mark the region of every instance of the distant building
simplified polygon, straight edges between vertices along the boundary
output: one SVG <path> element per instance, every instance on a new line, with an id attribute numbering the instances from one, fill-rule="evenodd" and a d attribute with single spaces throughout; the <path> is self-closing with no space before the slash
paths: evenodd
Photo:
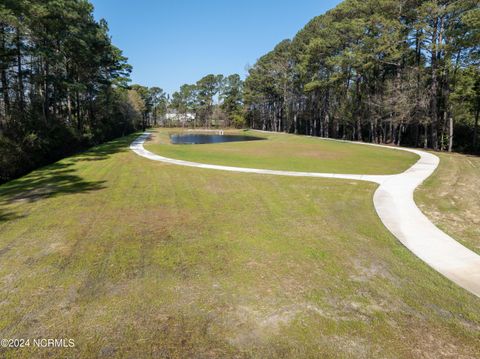
<path id="1" fill-rule="evenodd" d="M 194 121 L 196 116 L 195 113 L 185 112 L 187 113 L 179 113 L 178 111 L 174 110 L 169 110 L 165 115 L 165 119 L 168 124 L 177 125 L 181 125 L 183 126 L 189 123 Z"/>

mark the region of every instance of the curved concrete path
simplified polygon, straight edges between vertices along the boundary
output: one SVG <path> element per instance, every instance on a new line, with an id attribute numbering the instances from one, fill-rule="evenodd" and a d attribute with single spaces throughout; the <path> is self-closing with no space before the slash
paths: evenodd
<path id="1" fill-rule="evenodd" d="M 365 175 L 286 171 L 248 168 L 205 164 L 173 159 L 157 155 L 144 149 L 143 145 L 145 141 L 151 134 L 146 132 L 132 142 L 130 149 L 137 154 L 148 159 L 178 165 L 200 168 L 236 172 L 301 177 L 334 178 L 367 181 L 379 184 L 373 198 L 375 208 L 382 222 L 396 238 L 418 257 L 440 273 L 468 291 L 480 297 L 480 256 L 468 249 L 440 230 L 421 212 L 414 202 L 414 190 L 427 178 L 432 174 L 439 164 L 439 158 L 431 153 L 412 149 L 392 147 L 373 144 L 350 142 L 356 144 L 374 146 L 406 151 L 417 154 L 420 158 L 414 165 L 404 172 L 396 175 Z"/>

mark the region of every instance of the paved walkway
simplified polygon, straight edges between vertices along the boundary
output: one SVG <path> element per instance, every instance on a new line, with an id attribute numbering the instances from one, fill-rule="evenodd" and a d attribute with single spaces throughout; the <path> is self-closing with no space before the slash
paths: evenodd
<path id="1" fill-rule="evenodd" d="M 412 149 L 353 142 L 360 145 L 367 145 L 411 152 L 421 157 L 414 165 L 404 172 L 396 175 L 365 175 L 286 171 L 248 168 L 205 164 L 173 159 L 157 155 L 144 149 L 143 144 L 150 134 L 146 132 L 131 143 L 130 149 L 140 156 L 153 160 L 178 165 L 200 168 L 236 172 L 301 177 L 334 178 L 366 181 L 378 183 L 379 186 L 374 194 L 374 206 L 381 220 L 391 233 L 411 251 L 430 266 L 463 288 L 480 297 L 480 256 L 468 249 L 440 230 L 422 213 L 416 205 L 413 198 L 414 190 L 427 178 L 432 174 L 439 164 L 439 158 L 431 153 Z"/>

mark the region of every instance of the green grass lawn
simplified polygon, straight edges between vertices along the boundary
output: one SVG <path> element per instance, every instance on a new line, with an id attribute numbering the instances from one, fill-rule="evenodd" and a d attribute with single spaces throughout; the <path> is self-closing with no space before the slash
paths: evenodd
<path id="1" fill-rule="evenodd" d="M 447 233 L 467 247 L 480 254 L 480 157 L 460 154 L 436 153 L 441 160 L 438 170 L 416 191 L 415 199 L 424 213 L 437 225 Z"/>
<path id="2" fill-rule="evenodd" d="M 310 137 L 284 134 L 269 134 L 252 131 L 230 131 L 234 133 L 239 133 L 263 138 L 267 140 L 197 145 L 174 145 L 170 143 L 169 134 L 181 132 L 181 129 L 163 129 L 156 131 L 151 141 L 147 142 L 145 148 L 152 152 L 171 158 L 213 164 L 268 169 L 319 172 L 359 174 L 388 174 L 399 173 L 407 169 L 416 162 L 418 156 L 411 153 L 367 146 L 351 143 L 343 143 L 336 141 L 328 141 Z"/>
<path id="3" fill-rule="evenodd" d="M 401 245 L 383 226 L 374 211 L 372 200 L 375 184 L 343 180 L 280 177 L 250 174 L 229 173 L 170 165 L 142 158 L 127 150 L 134 135 L 98 147 L 86 153 L 65 159 L 0 187 L 0 338 L 74 338 L 74 349 L 0 349 L 0 357 L 14 358 L 124 358 L 166 357 L 171 358 L 301 358 L 336 357 L 347 358 L 476 357 L 480 352 L 480 300 L 433 271 Z M 358 159 L 351 172 L 362 172 L 367 168 L 380 172 L 381 164 L 370 167 L 360 162 L 362 155 L 350 153 L 364 147 L 342 144 L 334 144 L 346 157 Z M 365 160 L 380 159 L 394 173 L 396 167 L 372 150 Z M 392 150 L 401 171 L 411 160 Z"/>

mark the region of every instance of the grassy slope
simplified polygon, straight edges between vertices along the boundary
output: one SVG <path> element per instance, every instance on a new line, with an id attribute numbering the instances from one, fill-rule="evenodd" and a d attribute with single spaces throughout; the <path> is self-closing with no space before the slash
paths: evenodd
<path id="1" fill-rule="evenodd" d="M 423 212 L 437 225 L 443 230 L 464 245 L 480 254 L 480 157 L 457 154 L 437 153 L 441 160 L 439 168 L 416 192 L 416 200 Z"/>
<path id="2" fill-rule="evenodd" d="M 128 151 L 129 137 L 102 146 L 88 153 L 67 159 L 0 187 L 0 338 L 75 338 L 75 349 L 25 349 L 0 352 L 0 356 L 15 357 L 139 357 L 163 356 L 173 358 L 196 357 L 396 357 L 475 357 L 480 351 L 480 301 L 430 269 L 398 243 L 381 224 L 374 212 L 372 201 L 373 184 L 339 180 L 306 179 L 227 173 L 168 165 L 141 158 Z"/>
<path id="3" fill-rule="evenodd" d="M 417 156 L 410 153 L 348 143 L 341 143 L 334 141 L 323 141 L 317 138 L 282 134 L 267 134 L 251 131 L 242 132 L 253 136 L 264 137 L 268 139 L 263 141 L 240 142 L 200 145 L 171 145 L 168 137 L 169 133 L 181 131 L 173 129 L 174 130 L 160 130 L 146 147 L 149 151 L 171 158 L 223 165 L 284 170 L 320 172 L 368 174 L 385 174 L 398 173 L 407 169 L 417 160 Z"/>

